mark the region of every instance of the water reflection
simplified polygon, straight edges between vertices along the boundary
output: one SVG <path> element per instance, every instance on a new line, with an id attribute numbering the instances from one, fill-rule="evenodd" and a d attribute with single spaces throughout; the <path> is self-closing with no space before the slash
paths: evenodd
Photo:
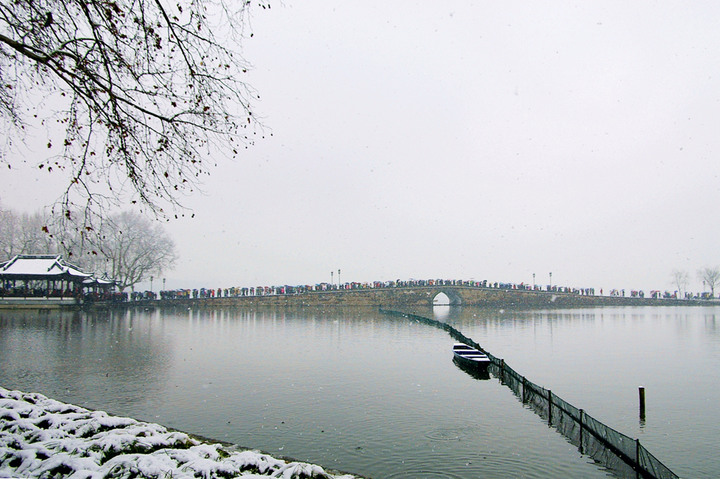
<path id="1" fill-rule="evenodd" d="M 43 392 L 58 399 L 97 408 L 122 409 L 124 405 L 141 403 L 162 388 L 169 365 L 172 361 L 172 350 L 162 332 L 162 318 L 140 315 L 134 311 L 101 313 L 30 311 L 0 311 L 0 360 L 3 376 L 13 378 L 13 387 L 31 390 L 39 383 L 43 384 Z M 109 406 L 107 398 L 114 398 Z"/>
<path id="2" fill-rule="evenodd" d="M 478 380 L 490 380 L 490 374 L 488 369 L 479 369 L 475 367 L 470 366 L 465 363 L 461 362 L 454 358 L 453 357 L 453 362 L 456 367 L 461 370 L 467 374 L 471 377 Z"/>
<path id="3" fill-rule="evenodd" d="M 438 321 L 445 321 L 450 315 L 451 309 L 457 310 L 460 308 L 447 304 L 445 305 L 434 305 L 432 309 L 432 314 L 433 315 L 429 316 Z"/>
<path id="4" fill-rule="evenodd" d="M 0 384 L 6 387 L 40 392 L 66 401 L 158 422 L 191 432 L 376 477 L 507 477 L 509 470 L 517 477 L 605 477 L 605 473 L 570 448 L 561 436 L 545 426 L 537 416 L 521 407 L 509 391 L 494 380 L 475 380 L 450 362 L 453 341 L 445 332 L 406 319 L 381 316 L 375 309 L 177 309 L 96 313 L 0 312 Z M 716 376 L 720 363 L 720 335 L 715 308 L 609 308 L 515 311 L 446 306 L 412 312 L 447 322 L 507 362 L 519 372 L 619 431 L 637 438 L 672 469 L 686 477 L 716 477 L 720 471 L 712 449 L 720 416 L 714 407 L 720 399 Z M 647 417 L 644 425 L 638 424 L 637 386 L 647 386 Z"/>

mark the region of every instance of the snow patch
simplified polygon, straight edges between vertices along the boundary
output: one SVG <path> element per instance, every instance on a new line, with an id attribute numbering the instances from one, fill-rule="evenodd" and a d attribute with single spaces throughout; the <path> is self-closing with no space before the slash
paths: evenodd
<path id="1" fill-rule="evenodd" d="M 51 399 L 39 394 L 8 390 L 0 387 L 0 477 L 26 477 L 30 478 L 63 477 L 86 479 L 137 477 L 148 478 L 196 478 L 235 477 L 252 478 L 271 477 L 287 479 L 321 478 L 328 479 L 352 479 L 357 476 L 331 473 L 316 465 L 282 460 L 257 451 L 235 449 L 200 441 L 180 432 L 172 432 L 157 424 L 140 422 L 130 418 L 111 416 L 102 411 L 92 411 Z"/>

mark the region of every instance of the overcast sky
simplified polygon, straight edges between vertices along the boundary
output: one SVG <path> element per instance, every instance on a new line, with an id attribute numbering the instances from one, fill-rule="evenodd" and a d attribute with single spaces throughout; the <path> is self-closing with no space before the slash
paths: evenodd
<path id="1" fill-rule="evenodd" d="M 330 282 L 330 272 L 340 269 L 343 282 L 420 278 L 451 278 L 533 283 L 547 284 L 551 271 L 554 284 L 594 288 L 671 289 L 673 269 L 688 270 L 693 290 L 702 289 L 695 272 L 702 267 L 720 265 L 720 223 L 717 219 L 720 185 L 720 2 L 703 2 L 487 2 L 453 1 L 333 2 L 287 0 L 255 13 L 252 22 L 253 37 L 246 42 L 244 55 L 254 66 L 249 80 L 262 96 L 254 111 L 274 135 L 259 142 L 235 162 L 219 159 L 201 194 L 184 200 L 196 216 L 167 224 L 181 255 L 175 270 L 167 273 L 168 287 L 219 287 Z M 25 211 L 48 200 L 14 176 L 3 173 L 2 206 Z"/>

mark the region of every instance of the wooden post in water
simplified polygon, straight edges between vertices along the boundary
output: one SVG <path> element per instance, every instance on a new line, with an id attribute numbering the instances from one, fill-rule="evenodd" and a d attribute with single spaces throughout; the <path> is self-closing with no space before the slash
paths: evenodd
<path id="1" fill-rule="evenodd" d="M 582 455 L 584 453 L 583 446 L 583 416 L 584 412 L 583 409 L 579 409 L 579 451 Z"/>
<path id="2" fill-rule="evenodd" d="M 640 421 L 644 422 L 645 420 L 645 409 L 646 411 L 645 402 L 645 388 L 641 386 L 640 388 L 639 386 L 639 413 Z"/>
<path id="3" fill-rule="evenodd" d="M 551 390 L 548 390 L 548 425 L 552 427 L 552 394 Z"/>

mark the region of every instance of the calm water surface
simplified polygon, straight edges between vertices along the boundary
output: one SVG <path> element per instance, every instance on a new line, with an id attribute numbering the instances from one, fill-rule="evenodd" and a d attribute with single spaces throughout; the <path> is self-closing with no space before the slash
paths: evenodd
<path id="1" fill-rule="evenodd" d="M 334 310 L 168 310 L 97 313 L 54 313 L 30 311 L 0 311 L 0 386 L 40 393 L 65 401 L 154 422 L 185 431 L 376 478 L 604 477 L 608 475 L 522 404 L 495 379 L 476 381 L 451 362 L 451 338 L 443 331 L 401 318 L 388 317 L 368 309 Z M 617 308 L 528 311 L 507 311 L 446 308 L 414 312 L 447 321 L 524 375 L 608 425 L 640 441 L 665 464 L 682 477 L 712 478 L 720 476 L 717 439 L 720 428 L 720 386 L 716 378 L 720 367 L 720 307 Z M 647 407 L 645 422 L 638 418 L 638 386 L 646 387 Z"/>

